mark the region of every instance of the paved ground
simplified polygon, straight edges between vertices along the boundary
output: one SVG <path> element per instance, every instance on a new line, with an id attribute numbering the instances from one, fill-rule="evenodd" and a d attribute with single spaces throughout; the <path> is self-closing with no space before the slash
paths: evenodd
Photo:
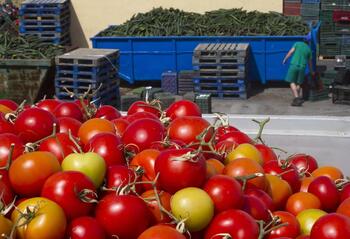
<path id="1" fill-rule="evenodd" d="M 341 105 L 332 103 L 331 99 L 315 102 L 305 102 L 302 107 L 294 107 L 290 106 L 292 99 L 292 95 L 289 88 L 286 87 L 285 84 L 268 85 L 265 89 L 260 86 L 254 86 L 254 89 L 257 89 L 255 95 L 246 100 L 226 99 L 213 99 L 212 104 L 212 112 L 220 112 L 230 114 L 252 114 L 275 115 L 286 115 L 325 116 L 350 116 L 350 105 Z M 122 95 L 134 88 L 146 86 L 143 82 L 138 84 L 130 86 L 131 85 L 123 85 L 122 90 Z M 151 85 L 154 87 L 160 87 L 160 83 L 156 82 L 151 84 L 147 83 L 147 85 Z M 182 99 L 179 95 L 178 99 Z"/>
<path id="2" fill-rule="evenodd" d="M 236 114 L 253 114 L 276 115 L 309 115 L 346 116 L 350 116 L 350 105 L 341 105 L 332 103 L 331 99 L 315 102 L 305 102 L 302 107 L 294 107 L 290 106 L 292 99 L 291 91 L 287 88 L 268 88 L 246 100 L 239 100 L 213 99 L 213 111 Z"/>

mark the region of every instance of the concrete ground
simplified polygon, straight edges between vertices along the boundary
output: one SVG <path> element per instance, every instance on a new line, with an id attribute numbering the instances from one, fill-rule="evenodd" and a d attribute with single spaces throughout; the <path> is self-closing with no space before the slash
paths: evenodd
<path id="1" fill-rule="evenodd" d="M 345 105 L 333 104 L 331 99 L 314 102 L 306 101 L 302 107 L 294 107 L 290 106 L 292 99 L 292 95 L 289 88 L 283 88 L 280 87 L 276 88 L 267 88 L 246 100 L 224 99 L 214 99 L 212 103 L 212 108 L 213 112 L 219 112 L 235 114 L 247 114 L 280 115 L 291 115 L 320 116 L 350 116 L 350 105 Z"/>

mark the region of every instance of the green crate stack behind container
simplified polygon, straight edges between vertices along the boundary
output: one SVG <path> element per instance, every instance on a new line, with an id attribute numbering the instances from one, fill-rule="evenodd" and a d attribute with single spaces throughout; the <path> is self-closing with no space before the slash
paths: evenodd
<path id="1" fill-rule="evenodd" d="M 350 24 L 345 22 L 343 23 L 337 23 L 333 21 L 333 12 L 336 10 L 346 11 L 350 11 L 350 0 L 322 0 L 321 3 L 320 21 L 322 22 L 320 30 L 320 38 L 319 55 L 328 57 L 332 57 L 338 55 L 349 55 L 350 51 Z"/>

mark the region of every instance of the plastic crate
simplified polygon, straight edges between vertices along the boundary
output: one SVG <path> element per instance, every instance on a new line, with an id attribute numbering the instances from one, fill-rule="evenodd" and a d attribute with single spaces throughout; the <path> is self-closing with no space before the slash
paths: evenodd
<path id="1" fill-rule="evenodd" d="M 301 6 L 301 16 L 317 16 L 318 18 L 320 11 L 320 4 L 318 3 L 303 3 Z"/>
<path id="2" fill-rule="evenodd" d="M 300 16 L 301 14 L 301 3 L 299 2 L 291 3 L 285 2 L 283 5 L 283 15 L 288 16 Z"/>
<path id="3" fill-rule="evenodd" d="M 175 72 L 165 72 L 162 74 L 161 81 L 161 87 L 163 91 L 172 93 L 173 94 L 177 94 L 178 92 L 178 84 L 177 73 Z"/>
<path id="4" fill-rule="evenodd" d="M 320 0 L 303 0 L 300 2 L 308 4 L 313 4 L 320 3 Z"/>
<path id="5" fill-rule="evenodd" d="M 211 94 L 200 94 L 195 96 L 195 102 L 199 107 L 200 108 L 202 113 L 207 114 L 211 114 L 212 112 L 212 99 Z"/>
<path id="6" fill-rule="evenodd" d="M 350 105 L 350 86 L 345 86 L 335 85 L 333 88 L 332 100 L 334 104 L 345 104 Z"/>

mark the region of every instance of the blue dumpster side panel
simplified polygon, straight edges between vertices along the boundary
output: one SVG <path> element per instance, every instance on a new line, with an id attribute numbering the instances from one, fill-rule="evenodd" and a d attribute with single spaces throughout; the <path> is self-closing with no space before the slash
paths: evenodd
<path id="1" fill-rule="evenodd" d="M 289 65 L 282 65 L 282 61 L 284 57 L 295 42 L 303 40 L 304 36 L 265 36 L 217 37 L 208 37 L 196 36 L 192 37 L 186 36 L 174 37 L 92 37 L 93 48 L 120 49 L 120 65 L 119 74 L 121 78 L 131 83 L 138 81 L 160 80 L 162 72 L 171 71 L 192 70 L 192 56 L 194 48 L 201 43 L 211 43 L 215 42 L 234 43 L 250 43 L 250 48 L 249 69 L 248 76 L 250 80 L 257 80 L 264 84 L 268 81 L 283 81 Z M 312 35 L 317 36 L 317 34 Z"/>

